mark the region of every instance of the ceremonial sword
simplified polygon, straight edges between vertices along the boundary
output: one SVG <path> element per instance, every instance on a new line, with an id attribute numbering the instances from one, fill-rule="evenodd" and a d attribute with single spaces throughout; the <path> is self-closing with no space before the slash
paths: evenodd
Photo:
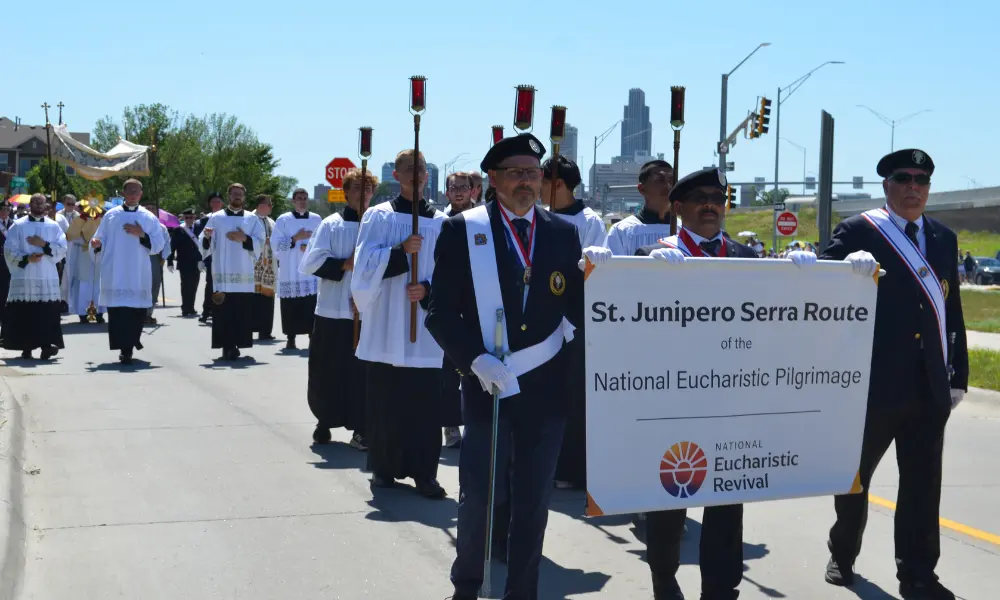
<path id="1" fill-rule="evenodd" d="M 489 598 L 491 594 L 491 572 L 493 529 L 495 502 L 496 473 L 500 390 L 494 383 L 492 390 L 493 408 L 491 438 L 491 455 L 490 459 L 488 505 L 486 520 L 486 542 L 483 581 L 480 598 Z M 496 310 L 496 318 L 494 342 L 495 348 L 493 355 L 503 362 L 504 355 L 503 349 L 504 331 L 504 310 L 501 308 Z"/>

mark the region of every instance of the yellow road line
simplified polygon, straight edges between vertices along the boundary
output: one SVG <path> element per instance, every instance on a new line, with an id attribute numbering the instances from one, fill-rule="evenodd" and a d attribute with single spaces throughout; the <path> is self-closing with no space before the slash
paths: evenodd
<path id="1" fill-rule="evenodd" d="M 941 526 L 988 543 L 1000 546 L 1000 536 L 976 529 L 960 523 L 940 517 L 939 522 Z M 868 498 L 870 503 L 895 511 L 897 504 L 891 501 L 869 494 Z"/>

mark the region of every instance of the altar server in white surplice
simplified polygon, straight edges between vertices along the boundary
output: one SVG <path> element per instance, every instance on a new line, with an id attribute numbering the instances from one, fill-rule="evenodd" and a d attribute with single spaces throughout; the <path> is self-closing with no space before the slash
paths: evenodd
<path id="1" fill-rule="evenodd" d="M 419 221 L 417 235 L 412 235 L 413 181 L 416 170 L 420 196 L 427 177 L 425 158 L 407 149 L 396 156 L 394 175 L 401 187 L 401 194 L 392 201 L 369 208 L 362 219 L 355 254 L 351 291 L 365 326 L 362 331 L 356 357 L 369 362 L 367 392 L 369 416 L 368 445 L 372 487 L 392 487 L 397 479 L 414 478 L 418 494 L 439 500 L 447 495 L 436 479 L 441 449 L 440 414 L 442 350 L 423 325 L 434 266 L 434 250 L 441 225 L 447 216 L 433 208 L 422 198 L 415 203 Z M 410 342 L 411 302 L 419 302 L 416 312 L 416 343 Z M 410 265 L 413 255 L 417 255 L 418 283 L 410 284 Z"/>
<path id="2" fill-rule="evenodd" d="M 211 215 L 201 234 L 201 240 L 203 256 L 212 258 L 211 275 L 213 282 L 212 348 L 223 349 L 222 360 L 237 360 L 240 356 L 240 348 L 250 348 L 253 342 L 254 274 L 255 266 L 265 243 L 265 233 L 260 219 L 254 213 L 244 210 L 246 191 L 242 184 L 234 183 L 228 187 L 229 207 Z"/>
<path id="3" fill-rule="evenodd" d="M 282 329 L 287 339 L 286 349 L 296 349 L 295 335 L 309 335 L 312 331 L 314 314 L 316 307 L 318 278 L 311 274 L 301 272 L 299 268 L 311 237 L 323 220 L 319 215 L 308 210 L 308 193 L 301 187 L 293 192 L 291 201 L 293 210 L 276 218 L 270 244 L 279 263 L 278 288 Z"/>
<path id="4" fill-rule="evenodd" d="M 341 427 L 354 432 L 349 445 L 358 450 L 366 451 L 365 362 L 355 358 L 354 337 L 355 325 L 350 290 L 354 264 L 354 252 L 359 230 L 360 217 L 366 210 L 379 180 L 368 170 L 362 182 L 360 169 L 351 169 L 343 178 L 343 187 L 347 203 L 342 214 L 334 214 L 324 219 L 314 233 L 299 268 L 304 273 L 318 277 L 320 282 L 313 329 L 309 346 L 307 398 L 309 407 L 318 421 L 312 437 L 316 443 L 328 443 L 332 440 L 331 429 Z M 359 332 L 363 323 L 358 321 Z"/>
<path id="5" fill-rule="evenodd" d="M 616 256 L 633 256 L 638 248 L 656 243 L 660 239 L 668 237 L 670 233 L 669 211 L 670 207 L 669 194 L 672 188 L 674 170 L 670 164 L 662 160 L 653 160 L 644 164 L 640 169 L 637 188 L 644 198 L 644 207 L 635 215 L 631 215 L 613 225 L 608 233 L 605 245 Z M 681 228 L 678 221 L 677 229 Z"/>
<path id="6" fill-rule="evenodd" d="M 6 300 L 5 317 L 0 334 L 0 342 L 6 350 L 21 350 L 23 359 L 31 359 L 34 348 L 41 348 L 41 360 L 48 360 L 64 347 L 60 324 L 61 294 L 57 264 L 65 257 L 67 245 L 61 226 L 45 216 L 47 199 L 41 194 L 34 194 L 29 201 L 29 215 L 16 220 L 10 229 L 4 247 L 4 258 L 11 274 L 10 287 Z"/>
<path id="7" fill-rule="evenodd" d="M 166 241 L 157 216 L 138 205 L 143 193 L 141 182 L 131 178 L 123 185 L 125 203 L 108 211 L 104 216 L 91 242 L 92 254 L 97 257 L 100 271 L 100 292 L 98 304 L 108 307 L 110 349 L 119 351 L 119 361 L 123 364 L 131 364 L 134 350 L 143 349 L 140 340 L 148 309 L 153 305 L 151 256 L 161 252 Z"/>

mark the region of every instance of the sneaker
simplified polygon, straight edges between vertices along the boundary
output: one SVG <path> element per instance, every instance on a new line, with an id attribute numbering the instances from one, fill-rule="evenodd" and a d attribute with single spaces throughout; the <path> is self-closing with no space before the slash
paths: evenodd
<path id="1" fill-rule="evenodd" d="M 462 434 L 459 427 L 446 427 L 444 430 L 445 446 L 449 448 L 455 448 L 461 445 L 462 439 Z"/>
<path id="2" fill-rule="evenodd" d="M 349 446 L 360 451 L 367 451 L 368 449 L 367 445 L 363 436 L 355 432 L 350 442 L 349 441 Z"/>

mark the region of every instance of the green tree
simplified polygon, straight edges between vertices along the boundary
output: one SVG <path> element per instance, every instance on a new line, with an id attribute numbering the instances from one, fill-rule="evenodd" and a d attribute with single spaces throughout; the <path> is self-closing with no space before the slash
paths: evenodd
<path id="1" fill-rule="evenodd" d="M 774 188 L 763 192 L 759 192 L 757 197 L 753 202 L 752 206 L 767 206 L 779 203 L 783 203 L 790 195 L 790 191 L 785 188 L 778 189 L 776 194 Z M 774 201 L 776 197 L 778 201 Z"/>
<path id="2" fill-rule="evenodd" d="M 67 175 L 65 165 L 56 162 L 55 168 L 57 201 L 65 194 L 72 194 L 81 199 L 104 193 L 104 187 L 97 182 L 90 181 L 77 175 Z M 25 174 L 28 185 L 28 193 L 53 193 L 49 185 L 52 175 L 48 158 L 44 158 Z"/>

